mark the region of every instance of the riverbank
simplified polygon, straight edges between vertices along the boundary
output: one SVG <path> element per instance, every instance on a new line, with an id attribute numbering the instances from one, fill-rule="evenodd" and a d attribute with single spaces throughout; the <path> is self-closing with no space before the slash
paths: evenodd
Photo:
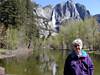
<path id="1" fill-rule="evenodd" d="M 32 49 L 24 48 L 19 48 L 15 50 L 12 50 L 0 49 L 0 59 L 3 59 L 15 57 L 25 57 L 26 55 L 26 57 L 30 55 L 31 54 L 32 56 L 32 51 L 33 53 Z"/>

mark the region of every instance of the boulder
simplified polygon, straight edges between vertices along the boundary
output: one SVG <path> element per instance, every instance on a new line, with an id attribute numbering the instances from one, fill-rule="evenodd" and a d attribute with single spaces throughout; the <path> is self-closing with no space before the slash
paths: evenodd
<path id="1" fill-rule="evenodd" d="M 0 75 L 5 75 L 5 68 L 1 67 L 0 68 Z"/>

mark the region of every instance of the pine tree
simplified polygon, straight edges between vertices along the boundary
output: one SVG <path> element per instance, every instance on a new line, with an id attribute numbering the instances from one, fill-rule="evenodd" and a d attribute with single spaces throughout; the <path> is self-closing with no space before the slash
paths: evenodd
<path id="1" fill-rule="evenodd" d="M 0 22 L 4 24 L 7 29 L 8 25 L 15 25 L 16 23 L 17 11 L 16 0 L 1 0 L 0 3 L 1 3 L 0 6 Z"/>

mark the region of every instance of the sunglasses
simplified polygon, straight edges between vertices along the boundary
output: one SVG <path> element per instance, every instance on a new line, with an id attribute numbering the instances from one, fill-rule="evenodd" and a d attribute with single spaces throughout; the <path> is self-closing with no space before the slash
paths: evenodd
<path id="1" fill-rule="evenodd" d="M 79 44 L 75 44 L 74 47 L 81 46 Z"/>

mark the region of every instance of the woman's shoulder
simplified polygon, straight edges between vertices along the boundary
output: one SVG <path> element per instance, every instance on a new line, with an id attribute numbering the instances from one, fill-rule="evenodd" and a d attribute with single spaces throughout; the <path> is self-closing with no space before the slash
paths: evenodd
<path id="1" fill-rule="evenodd" d="M 68 57 L 68 59 L 73 60 L 73 59 L 78 58 L 75 52 L 76 51 L 71 51 L 68 55 L 67 59 Z"/>

